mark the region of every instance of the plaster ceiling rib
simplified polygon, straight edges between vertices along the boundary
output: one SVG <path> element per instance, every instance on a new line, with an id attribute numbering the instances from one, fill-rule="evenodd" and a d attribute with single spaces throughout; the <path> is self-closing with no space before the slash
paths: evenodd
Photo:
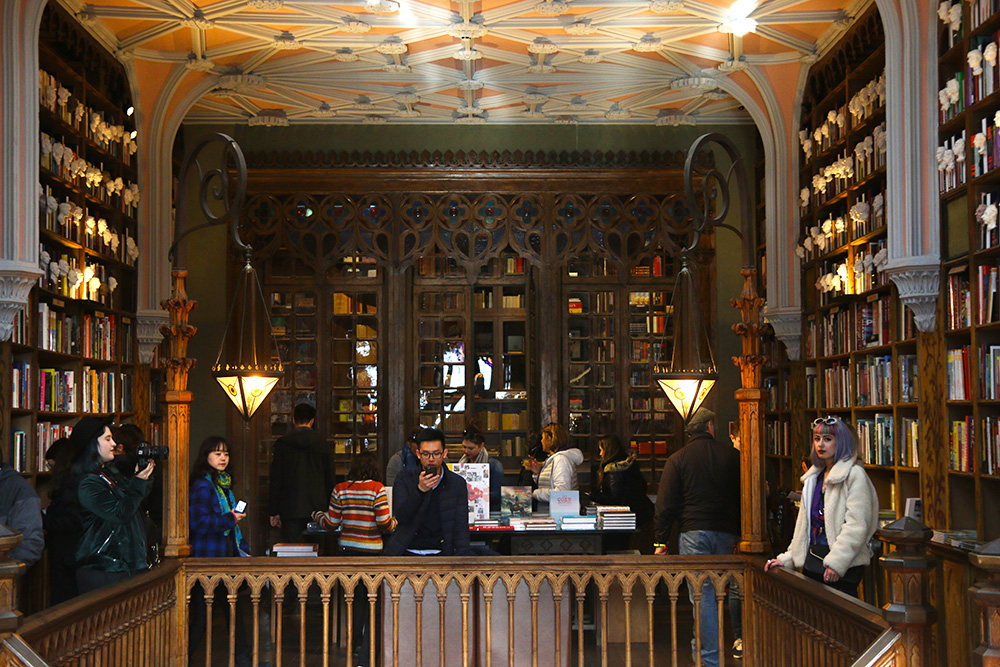
<path id="1" fill-rule="evenodd" d="M 788 47 L 805 54 L 812 54 L 815 50 L 815 44 L 790 35 L 780 30 L 764 25 L 757 25 L 756 34 L 772 41 Z"/>
<path id="2" fill-rule="evenodd" d="M 734 61 L 738 61 L 743 54 L 743 38 L 732 33 L 730 33 L 728 37 L 729 45 L 731 56 Z"/>
<path id="3" fill-rule="evenodd" d="M 569 18 L 573 20 L 577 20 L 585 18 L 591 20 L 592 24 L 599 22 L 602 26 L 607 23 L 613 23 L 617 20 L 624 22 L 649 19 L 667 20 L 675 18 L 682 19 L 686 17 L 662 16 L 656 17 L 644 15 L 648 10 L 648 5 L 638 8 L 634 11 L 627 11 L 617 5 L 613 7 L 608 7 L 604 4 L 590 12 Z"/>
<path id="4" fill-rule="evenodd" d="M 781 11 L 792 8 L 810 1 L 811 0 L 768 0 L 759 4 L 753 11 L 750 16 L 759 21 L 761 17 L 769 16 Z"/>
<path id="5" fill-rule="evenodd" d="M 668 63 L 674 66 L 681 75 L 694 76 L 703 75 L 703 69 L 671 49 L 661 49 L 658 54 Z"/>
<path id="6" fill-rule="evenodd" d="M 685 40 L 689 40 L 706 35 L 714 34 L 718 31 L 717 26 L 712 25 L 698 28 L 694 28 L 664 31 L 653 33 L 653 36 L 661 39 L 664 46 L 673 44 Z"/>
<path id="7" fill-rule="evenodd" d="M 833 23 L 846 17 L 845 13 L 841 10 L 825 10 L 821 11 L 791 11 L 768 15 L 758 20 L 758 24 L 769 25 L 792 24 Z"/>
<path id="8" fill-rule="evenodd" d="M 326 7 L 311 6 L 296 4 L 284 4 L 285 9 L 293 9 L 298 12 L 297 17 L 311 17 L 333 23 L 339 24 L 347 20 L 359 20 L 356 16 L 350 15 L 345 15 L 345 12 L 339 10 Z"/>
<path id="9" fill-rule="evenodd" d="M 204 5 L 201 9 L 206 18 L 213 20 L 241 10 L 247 7 L 247 0 L 220 0 L 220 1 Z"/>
<path id="10" fill-rule="evenodd" d="M 740 101 L 733 98 L 729 98 L 724 100 L 716 101 L 711 105 L 712 113 L 718 113 L 738 110 L 742 107 L 742 103 Z"/>
<path id="11" fill-rule="evenodd" d="M 274 31 L 265 28 L 261 28 L 254 24 L 250 24 L 241 22 L 231 24 L 226 26 L 226 30 L 232 33 L 246 36 L 258 40 L 263 40 L 268 43 L 272 43 L 275 36 Z"/>
<path id="12" fill-rule="evenodd" d="M 714 30 L 719 25 L 718 21 L 701 17 L 687 15 L 671 16 L 621 17 L 620 13 L 612 13 L 610 18 L 601 21 L 599 26 L 602 30 L 625 29 L 639 30 L 644 33 L 682 28 L 699 27 L 706 27 L 711 26 Z M 599 19 L 592 18 L 592 25 Z"/>
<path id="13" fill-rule="evenodd" d="M 685 115 L 689 115 L 706 105 L 706 103 L 709 101 L 701 97 L 690 100 L 679 108 L 680 112 Z"/>
<path id="14" fill-rule="evenodd" d="M 272 48 L 263 48 L 251 54 L 241 62 L 238 66 L 241 71 L 248 73 L 257 73 L 256 68 L 269 60 L 270 58 L 279 53 L 279 50 Z"/>
<path id="15" fill-rule="evenodd" d="M 175 5 L 164 0 L 132 0 L 135 4 L 152 9 L 159 10 L 166 14 L 181 19 L 191 15 L 177 9 Z M 85 5 L 88 12 L 91 6 Z M 92 7 L 95 9 L 98 7 Z"/>
<path id="16" fill-rule="evenodd" d="M 174 11 L 167 12 L 163 9 L 142 7 L 116 7 L 92 6 L 87 8 L 87 14 L 102 19 L 124 19 L 148 21 L 157 21 L 180 20 L 186 17 Z"/>
<path id="17" fill-rule="evenodd" d="M 493 26 L 506 20 L 514 18 L 530 13 L 534 12 L 534 7 L 538 4 L 540 0 L 522 0 L 522 1 L 491 9 L 480 12 L 479 15 L 487 26 Z"/>
<path id="18" fill-rule="evenodd" d="M 252 39 L 219 46 L 206 48 L 205 57 L 215 62 L 227 58 L 235 56 L 241 56 L 248 53 L 253 53 L 268 45 L 268 42 L 258 39 Z"/>
<path id="19" fill-rule="evenodd" d="M 191 28 L 191 52 L 194 53 L 197 58 L 202 58 L 207 45 L 205 31 L 198 28 Z"/>
<path id="20" fill-rule="evenodd" d="M 728 51 L 689 42 L 669 42 L 669 50 L 681 54 L 718 62 L 723 62 L 728 60 L 730 55 Z"/>
<path id="21" fill-rule="evenodd" d="M 174 7 L 188 17 L 192 17 L 198 10 L 198 6 L 189 0 L 165 0 L 166 3 Z"/>
<path id="22" fill-rule="evenodd" d="M 201 108 L 217 112 L 231 115 L 236 113 L 238 108 L 233 105 L 210 96 L 204 96 L 197 101 L 196 105 Z"/>
<path id="23" fill-rule="evenodd" d="M 419 16 L 437 21 L 441 25 L 446 25 L 457 20 L 461 19 L 461 14 L 446 8 L 433 6 L 423 3 L 402 0 L 406 7 L 407 12 L 412 16 Z M 402 12 L 390 16 L 396 18 L 405 24 L 410 19 L 405 16 L 401 16 Z"/>
<path id="24" fill-rule="evenodd" d="M 689 14 L 702 17 L 718 23 L 722 23 L 727 19 L 726 11 L 719 7 L 697 0 L 684 0 L 684 11 Z"/>
<path id="25" fill-rule="evenodd" d="M 119 41 L 119 49 L 128 49 L 169 34 L 182 29 L 181 23 L 174 21 L 170 21 L 153 26 Z"/>
<path id="26" fill-rule="evenodd" d="M 174 63 L 187 63 L 189 54 L 175 51 L 164 51 L 142 48 L 135 48 L 130 51 L 135 59 L 153 62 Z"/>
<path id="27" fill-rule="evenodd" d="M 257 116 L 262 108 L 255 104 L 251 100 L 244 96 L 232 97 L 231 101 L 236 105 L 246 111 L 252 116 Z"/>
<path id="28" fill-rule="evenodd" d="M 326 17 L 301 14 L 252 13 L 242 12 L 220 17 L 212 21 L 219 28 L 241 25 L 270 26 L 279 26 L 283 29 L 290 28 L 292 32 L 296 32 L 295 28 L 309 26 L 322 26 L 330 28 L 332 19 Z"/>
<path id="29" fill-rule="evenodd" d="M 263 64 L 257 68 L 256 73 L 267 77 L 288 72 L 305 75 L 312 71 L 311 67 L 315 66 L 317 72 L 324 71 L 330 67 L 330 57 L 325 53 L 319 53 L 314 50 L 303 54 L 298 54 Z"/>

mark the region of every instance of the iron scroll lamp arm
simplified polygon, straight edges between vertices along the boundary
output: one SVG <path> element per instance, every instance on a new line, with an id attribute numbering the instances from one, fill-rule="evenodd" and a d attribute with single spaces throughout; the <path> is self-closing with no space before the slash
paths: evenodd
<path id="1" fill-rule="evenodd" d="M 742 386 L 734 393 L 739 405 L 741 480 L 741 536 L 740 549 L 743 553 L 764 553 L 770 549 L 766 528 L 764 482 L 765 475 L 763 413 L 768 390 L 762 388 L 762 371 L 766 358 L 761 352 L 761 336 L 766 325 L 761 315 L 765 301 L 756 292 L 756 232 L 752 220 L 752 207 L 745 163 L 739 151 L 729 138 L 719 133 L 708 133 L 695 140 L 687 155 L 684 175 L 685 193 L 694 231 L 692 244 L 684 253 L 696 247 L 701 233 L 710 227 L 732 227 L 722 224 L 730 210 L 730 187 L 735 176 L 740 212 L 740 231 L 735 230 L 742 240 L 743 286 L 740 297 L 729 302 L 741 311 L 741 321 L 731 328 L 742 340 L 742 354 L 732 360 L 740 369 Z M 697 169 L 694 165 L 696 155 L 712 142 L 720 145 L 731 159 L 731 167 L 725 176 L 716 168 Z M 695 189 L 695 180 L 700 177 L 700 190 Z"/>

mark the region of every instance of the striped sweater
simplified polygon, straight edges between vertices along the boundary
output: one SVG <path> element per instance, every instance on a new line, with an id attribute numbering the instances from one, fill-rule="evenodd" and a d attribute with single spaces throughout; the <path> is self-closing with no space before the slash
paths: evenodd
<path id="1" fill-rule="evenodd" d="M 379 482 L 371 480 L 342 482 L 336 486 L 331 495 L 328 511 L 314 516 L 324 527 L 341 528 L 340 543 L 341 548 L 379 552 L 382 548 L 382 533 L 392 532 L 397 524 L 396 519 L 391 516 L 384 485 Z"/>

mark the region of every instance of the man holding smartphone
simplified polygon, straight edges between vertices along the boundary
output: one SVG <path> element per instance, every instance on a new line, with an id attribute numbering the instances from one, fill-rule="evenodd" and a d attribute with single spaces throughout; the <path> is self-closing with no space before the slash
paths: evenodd
<path id="1" fill-rule="evenodd" d="M 393 514 L 398 522 L 398 527 L 383 551 L 387 556 L 410 555 L 467 555 L 469 551 L 468 512 L 468 489 L 464 479 L 451 471 L 444 465 L 446 451 L 444 434 L 438 429 L 426 428 L 417 433 L 418 455 L 421 467 L 404 469 L 396 479 L 393 488 Z"/>

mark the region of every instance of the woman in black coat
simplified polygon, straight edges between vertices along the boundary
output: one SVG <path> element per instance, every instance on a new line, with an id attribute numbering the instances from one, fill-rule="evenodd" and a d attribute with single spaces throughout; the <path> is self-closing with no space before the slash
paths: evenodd
<path id="1" fill-rule="evenodd" d="M 634 452 L 625 448 L 618 436 L 609 436 L 598 441 L 600 461 L 596 480 L 595 491 L 590 495 L 594 504 L 628 506 L 636 516 L 636 525 L 640 527 L 653 517 L 653 505 L 646 494 L 647 483 L 641 472 Z M 630 536 L 626 535 L 605 536 L 605 546 L 607 551 L 617 551 L 629 548 Z"/>

